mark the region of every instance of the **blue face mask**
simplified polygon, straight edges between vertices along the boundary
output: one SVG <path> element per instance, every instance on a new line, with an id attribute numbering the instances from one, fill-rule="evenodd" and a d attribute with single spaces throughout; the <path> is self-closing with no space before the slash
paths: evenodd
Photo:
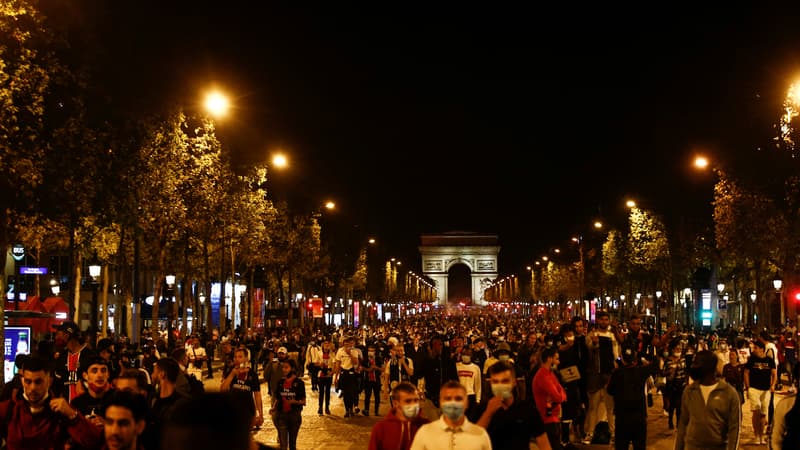
<path id="1" fill-rule="evenodd" d="M 442 403 L 442 413 L 448 418 L 452 421 L 456 421 L 460 419 L 464 414 L 465 410 L 465 406 L 462 402 L 452 401 L 448 402 Z"/>

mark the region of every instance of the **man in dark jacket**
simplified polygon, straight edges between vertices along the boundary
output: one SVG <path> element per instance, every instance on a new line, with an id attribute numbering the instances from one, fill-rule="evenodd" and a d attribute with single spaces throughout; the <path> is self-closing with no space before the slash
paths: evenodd
<path id="1" fill-rule="evenodd" d="M 442 338 L 439 335 L 430 340 L 429 354 L 425 359 L 421 375 L 425 383 L 425 394 L 438 409 L 439 405 L 439 392 L 442 385 L 449 381 L 458 381 L 455 361 L 453 361 L 444 349 Z"/>
<path id="2" fill-rule="evenodd" d="M 99 448 L 104 440 L 101 429 L 93 425 L 81 414 L 70 406 L 66 399 L 54 396 L 50 389 L 53 380 L 51 363 L 39 357 L 32 356 L 24 359 L 22 366 L 22 393 L 18 393 L 16 397 L 0 403 L 0 417 L 7 417 L 7 429 L 3 430 L 6 440 L 6 448 L 10 450 L 25 449 L 64 448 L 69 440 L 83 448 Z"/>

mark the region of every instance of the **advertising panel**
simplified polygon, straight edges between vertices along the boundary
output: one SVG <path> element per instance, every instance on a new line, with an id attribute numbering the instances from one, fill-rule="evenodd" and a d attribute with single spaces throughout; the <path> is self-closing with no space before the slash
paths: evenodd
<path id="1" fill-rule="evenodd" d="M 9 383 L 13 378 L 16 372 L 15 361 L 16 356 L 20 353 L 25 354 L 30 354 L 31 327 L 9 326 L 4 328 L 4 377 L 5 383 Z"/>

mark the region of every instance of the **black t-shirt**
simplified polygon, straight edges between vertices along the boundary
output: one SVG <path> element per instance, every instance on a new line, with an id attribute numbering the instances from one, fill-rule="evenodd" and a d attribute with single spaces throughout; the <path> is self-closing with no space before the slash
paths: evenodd
<path id="1" fill-rule="evenodd" d="M 610 378 L 607 388 L 608 394 L 614 397 L 614 411 L 615 415 L 625 416 L 646 417 L 647 407 L 645 393 L 645 385 L 649 376 L 653 375 L 658 367 L 655 363 L 643 366 L 633 365 L 629 366 L 625 366 L 615 369 Z"/>
<path id="2" fill-rule="evenodd" d="M 71 402 L 71 406 L 81 414 L 87 417 L 93 415 L 104 417 L 105 407 L 105 402 L 111 392 L 109 389 L 103 396 L 97 398 L 93 397 L 87 392 L 84 393 L 78 396 Z"/>
<path id="3" fill-rule="evenodd" d="M 531 440 L 545 433 L 544 424 L 532 400 L 516 400 L 508 409 L 501 408 L 496 411 L 487 428 L 493 449 L 514 450 L 529 450 Z M 479 405 L 474 417 L 476 422 L 486 409 L 488 398 Z"/>
<path id="4" fill-rule="evenodd" d="M 252 394 L 255 392 L 260 393 L 260 383 L 258 379 L 258 376 L 252 368 L 250 368 L 246 376 L 242 378 L 235 376 L 230 386 L 231 392 L 241 396 L 243 405 L 245 405 L 249 413 L 254 416 L 256 412 L 255 407 L 255 401 Z"/>
<path id="5" fill-rule="evenodd" d="M 776 368 L 774 359 L 770 357 L 766 357 L 760 358 L 752 354 L 745 365 L 745 369 L 749 371 L 749 386 L 756 389 L 763 390 L 769 390 L 771 383 L 771 371 Z"/>

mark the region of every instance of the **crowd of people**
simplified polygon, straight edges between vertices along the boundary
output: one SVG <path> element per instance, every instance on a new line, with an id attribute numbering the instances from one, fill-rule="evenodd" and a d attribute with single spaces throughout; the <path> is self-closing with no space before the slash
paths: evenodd
<path id="1" fill-rule="evenodd" d="M 357 415 L 378 415 L 382 399 L 389 402 L 389 411 L 373 426 L 368 449 L 528 449 L 532 441 L 540 450 L 573 448 L 581 444 L 609 444 L 618 449 L 647 448 L 647 413 L 654 414 L 652 396 L 662 394 L 664 419 L 675 432 L 675 449 L 736 449 L 742 427 L 751 425 L 756 445 L 769 443 L 773 449 L 800 448 L 800 402 L 794 402 L 797 377 L 796 330 L 791 324 L 774 333 L 732 329 L 698 332 L 674 325 L 661 331 L 644 328 L 638 315 L 618 323 L 602 310 L 590 321 L 578 316 L 562 322 L 546 322 L 540 317 L 503 316 L 483 311 L 479 314 L 428 314 L 362 327 L 308 326 L 304 328 L 199 332 L 185 337 L 147 339 L 139 346 L 117 338 L 92 339 L 67 320 L 49 338 L 37 342 L 32 354 L 17 356 L 18 373 L 0 394 L 0 431 L 8 449 L 51 448 L 100 449 L 221 448 L 208 446 L 227 431 L 218 425 L 237 421 L 226 429 L 241 431 L 241 447 L 224 445 L 233 449 L 268 448 L 249 437 L 268 420 L 275 426 L 280 449 L 296 449 L 305 407 L 315 407 L 318 415 L 331 415 L 331 395 L 342 397 L 345 421 Z M 205 393 L 201 378 L 214 377 L 214 357 L 222 363 L 220 393 Z M 741 424 L 742 409 L 746 404 L 752 414 L 752 424 Z M 224 416 L 209 426 L 208 407 Z M 200 425 L 204 433 L 187 432 Z M 306 393 L 306 374 L 312 391 Z"/>

